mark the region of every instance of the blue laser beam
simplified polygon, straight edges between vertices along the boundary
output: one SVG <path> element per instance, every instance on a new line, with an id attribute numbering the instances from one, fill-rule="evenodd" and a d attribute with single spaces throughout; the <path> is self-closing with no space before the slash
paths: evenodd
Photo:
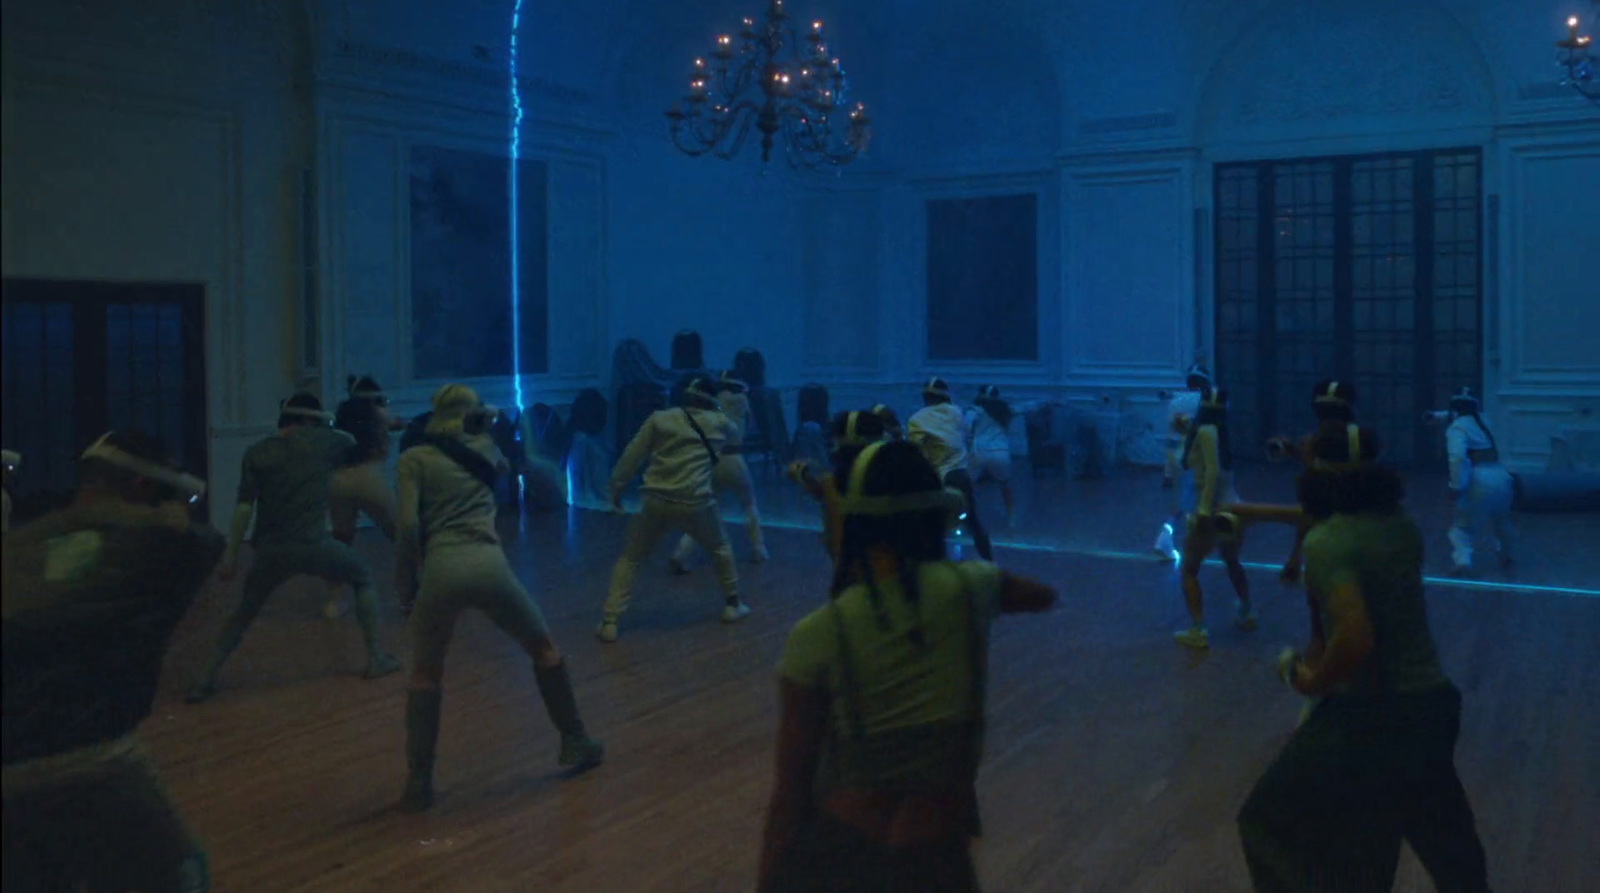
<path id="1" fill-rule="evenodd" d="M 513 389 L 519 414 L 525 405 L 522 383 L 520 309 L 520 185 L 519 181 L 520 131 L 524 113 L 520 92 L 518 60 L 519 50 L 518 36 L 523 0 L 514 0 L 510 28 L 509 75 L 509 91 L 511 111 L 508 188 L 509 192 L 510 276 L 510 299 Z"/>

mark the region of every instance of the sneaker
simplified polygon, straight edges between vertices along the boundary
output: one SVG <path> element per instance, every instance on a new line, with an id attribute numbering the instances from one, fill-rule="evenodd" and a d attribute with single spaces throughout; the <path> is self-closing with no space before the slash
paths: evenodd
<path id="1" fill-rule="evenodd" d="M 1155 553 L 1162 558 L 1170 560 L 1176 549 L 1172 525 L 1167 522 L 1162 528 L 1152 548 Z"/>
<path id="2" fill-rule="evenodd" d="M 740 621 L 747 617 L 750 613 L 750 607 L 741 601 L 735 604 L 729 604 L 725 606 L 721 614 L 721 619 L 723 623 L 735 623 Z"/>
<path id="3" fill-rule="evenodd" d="M 601 642 L 608 643 L 615 643 L 618 638 L 618 626 L 617 619 L 612 617 L 608 617 L 603 619 L 596 629 L 596 636 Z"/>
<path id="4" fill-rule="evenodd" d="M 578 736 L 563 736 L 558 761 L 559 766 L 585 769 L 600 765 L 603 761 L 605 752 L 603 744 L 585 735 Z"/>
<path id="5" fill-rule="evenodd" d="M 1209 645 L 1208 632 L 1202 627 L 1194 626 L 1174 633 L 1174 638 L 1178 643 L 1194 649 L 1207 649 Z"/>
<path id="6" fill-rule="evenodd" d="M 1236 625 L 1239 630 L 1246 632 L 1256 631 L 1258 625 L 1258 621 L 1255 612 L 1248 606 L 1241 605 L 1236 618 Z"/>
<path id="7" fill-rule="evenodd" d="M 669 559 L 668 566 L 670 574 L 679 576 L 688 575 L 690 572 L 683 562 L 674 556 Z"/>
<path id="8" fill-rule="evenodd" d="M 370 680 L 379 678 L 399 671 L 402 667 L 401 662 L 393 656 L 386 653 L 381 653 L 370 658 L 367 666 L 363 673 L 363 678 Z"/>

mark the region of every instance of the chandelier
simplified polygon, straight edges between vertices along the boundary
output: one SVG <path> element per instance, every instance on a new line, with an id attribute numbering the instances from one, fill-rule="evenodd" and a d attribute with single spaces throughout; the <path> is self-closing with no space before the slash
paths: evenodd
<path id="1" fill-rule="evenodd" d="M 1557 57 L 1558 63 L 1565 71 L 1563 82 L 1591 101 L 1600 106 L 1600 69 L 1600 61 L 1592 52 L 1592 35 L 1580 34 L 1580 17 L 1575 15 L 1567 19 L 1568 34 L 1564 39 L 1557 41 L 1558 52 Z M 1600 23 L 1600 0 L 1590 0 L 1597 8 L 1596 23 Z"/>
<path id="2" fill-rule="evenodd" d="M 709 65 L 705 59 L 695 59 L 687 94 L 666 113 L 674 146 L 692 157 L 711 153 L 725 161 L 737 156 L 752 128 L 760 133 L 762 163 L 769 162 L 776 141 L 781 137 L 788 162 L 799 170 L 845 165 L 866 149 L 871 123 L 862 103 L 849 104 L 846 78 L 837 58 L 830 58 L 819 21 L 813 23 L 802 45 L 790 24 L 782 0 L 771 0 L 762 24 L 746 17 L 737 39 L 727 35 L 717 36 Z"/>

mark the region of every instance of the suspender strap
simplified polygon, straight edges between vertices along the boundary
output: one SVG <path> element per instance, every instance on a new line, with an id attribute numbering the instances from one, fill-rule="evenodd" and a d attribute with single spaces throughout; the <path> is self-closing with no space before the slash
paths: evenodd
<path id="1" fill-rule="evenodd" d="M 718 455 L 706 435 L 696 421 L 687 407 L 681 407 L 683 412 L 689 424 L 700 440 L 706 452 L 712 466 L 714 469 L 719 459 Z"/>
<path id="2" fill-rule="evenodd" d="M 457 439 L 447 437 L 427 436 L 421 443 L 433 446 L 469 473 L 487 488 L 493 490 L 499 475 L 494 465 L 490 460 Z"/>

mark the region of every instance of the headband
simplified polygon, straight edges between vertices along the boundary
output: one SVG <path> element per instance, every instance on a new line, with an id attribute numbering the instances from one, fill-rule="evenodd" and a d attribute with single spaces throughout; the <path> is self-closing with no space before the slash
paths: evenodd
<path id="1" fill-rule="evenodd" d="M 843 515 L 882 517 L 905 513 L 933 510 L 939 510 L 955 515 L 967 508 L 965 497 L 958 491 L 948 489 L 919 491 L 914 493 L 889 496 L 864 496 L 862 492 L 867 469 L 884 442 L 878 442 L 867 446 L 857 458 L 853 466 L 843 506 Z"/>
<path id="2" fill-rule="evenodd" d="M 1347 405 L 1348 401 L 1336 393 L 1340 383 L 1337 381 L 1330 381 L 1328 386 L 1323 393 L 1317 395 L 1314 399 L 1314 403 L 1329 403 Z"/>
<path id="3" fill-rule="evenodd" d="M 193 476 L 132 455 L 109 443 L 109 431 L 81 454 L 81 460 L 96 459 L 121 468 L 137 475 L 172 487 L 191 499 L 196 499 L 206 492 L 206 483 Z"/>
<path id="4" fill-rule="evenodd" d="M 370 399 L 380 399 L 386 397 L 385 391 L 377 389 L 362 388 L 349 390 L 349 396 L 353 398 Z"/>
<path id="5" fill-rule="evenodd" d="M 307 407 L 289 406 L 285 400 L 280 406 L 280 415 L 303 417 L 324 421 L 330 421 L 334 420 L 334 414 L 326 411 Z"/>
<path id="6" fill-rule="evenodd" d="M 1362 462 L 1360 439 L 1360 427 L 1353 423 L 1346 426 L 1348 460 L 1341 462 L 1313 458 L 1312 467 L 1321 470 L 1346 470 L 1360 466 Z"/>
<path id="7" fill-rule="evenodd" d="M 949 396 L 949 385 L 940 378 L 935 377 L 928 380 L 923 389 L 923 393 L 940 396 Z"/>
<path id="8" fill-rule="evenodd" d="M 748 390 L 748 386 L 746 382 L 734 376 L 731 371 L 724 371 L 720 378 L 720 383 L 740 393 L 744 393 Z"/>
<path id="9" fill-rule="evenodd" d="M 851 411 L 847 416 L 845 428 L 843 435 L 839 440 L 840 445 L 847 446 L 865 445 L 869 442 L 857 432 L 857 423 L 861 414 L 859 411 Z"/>

